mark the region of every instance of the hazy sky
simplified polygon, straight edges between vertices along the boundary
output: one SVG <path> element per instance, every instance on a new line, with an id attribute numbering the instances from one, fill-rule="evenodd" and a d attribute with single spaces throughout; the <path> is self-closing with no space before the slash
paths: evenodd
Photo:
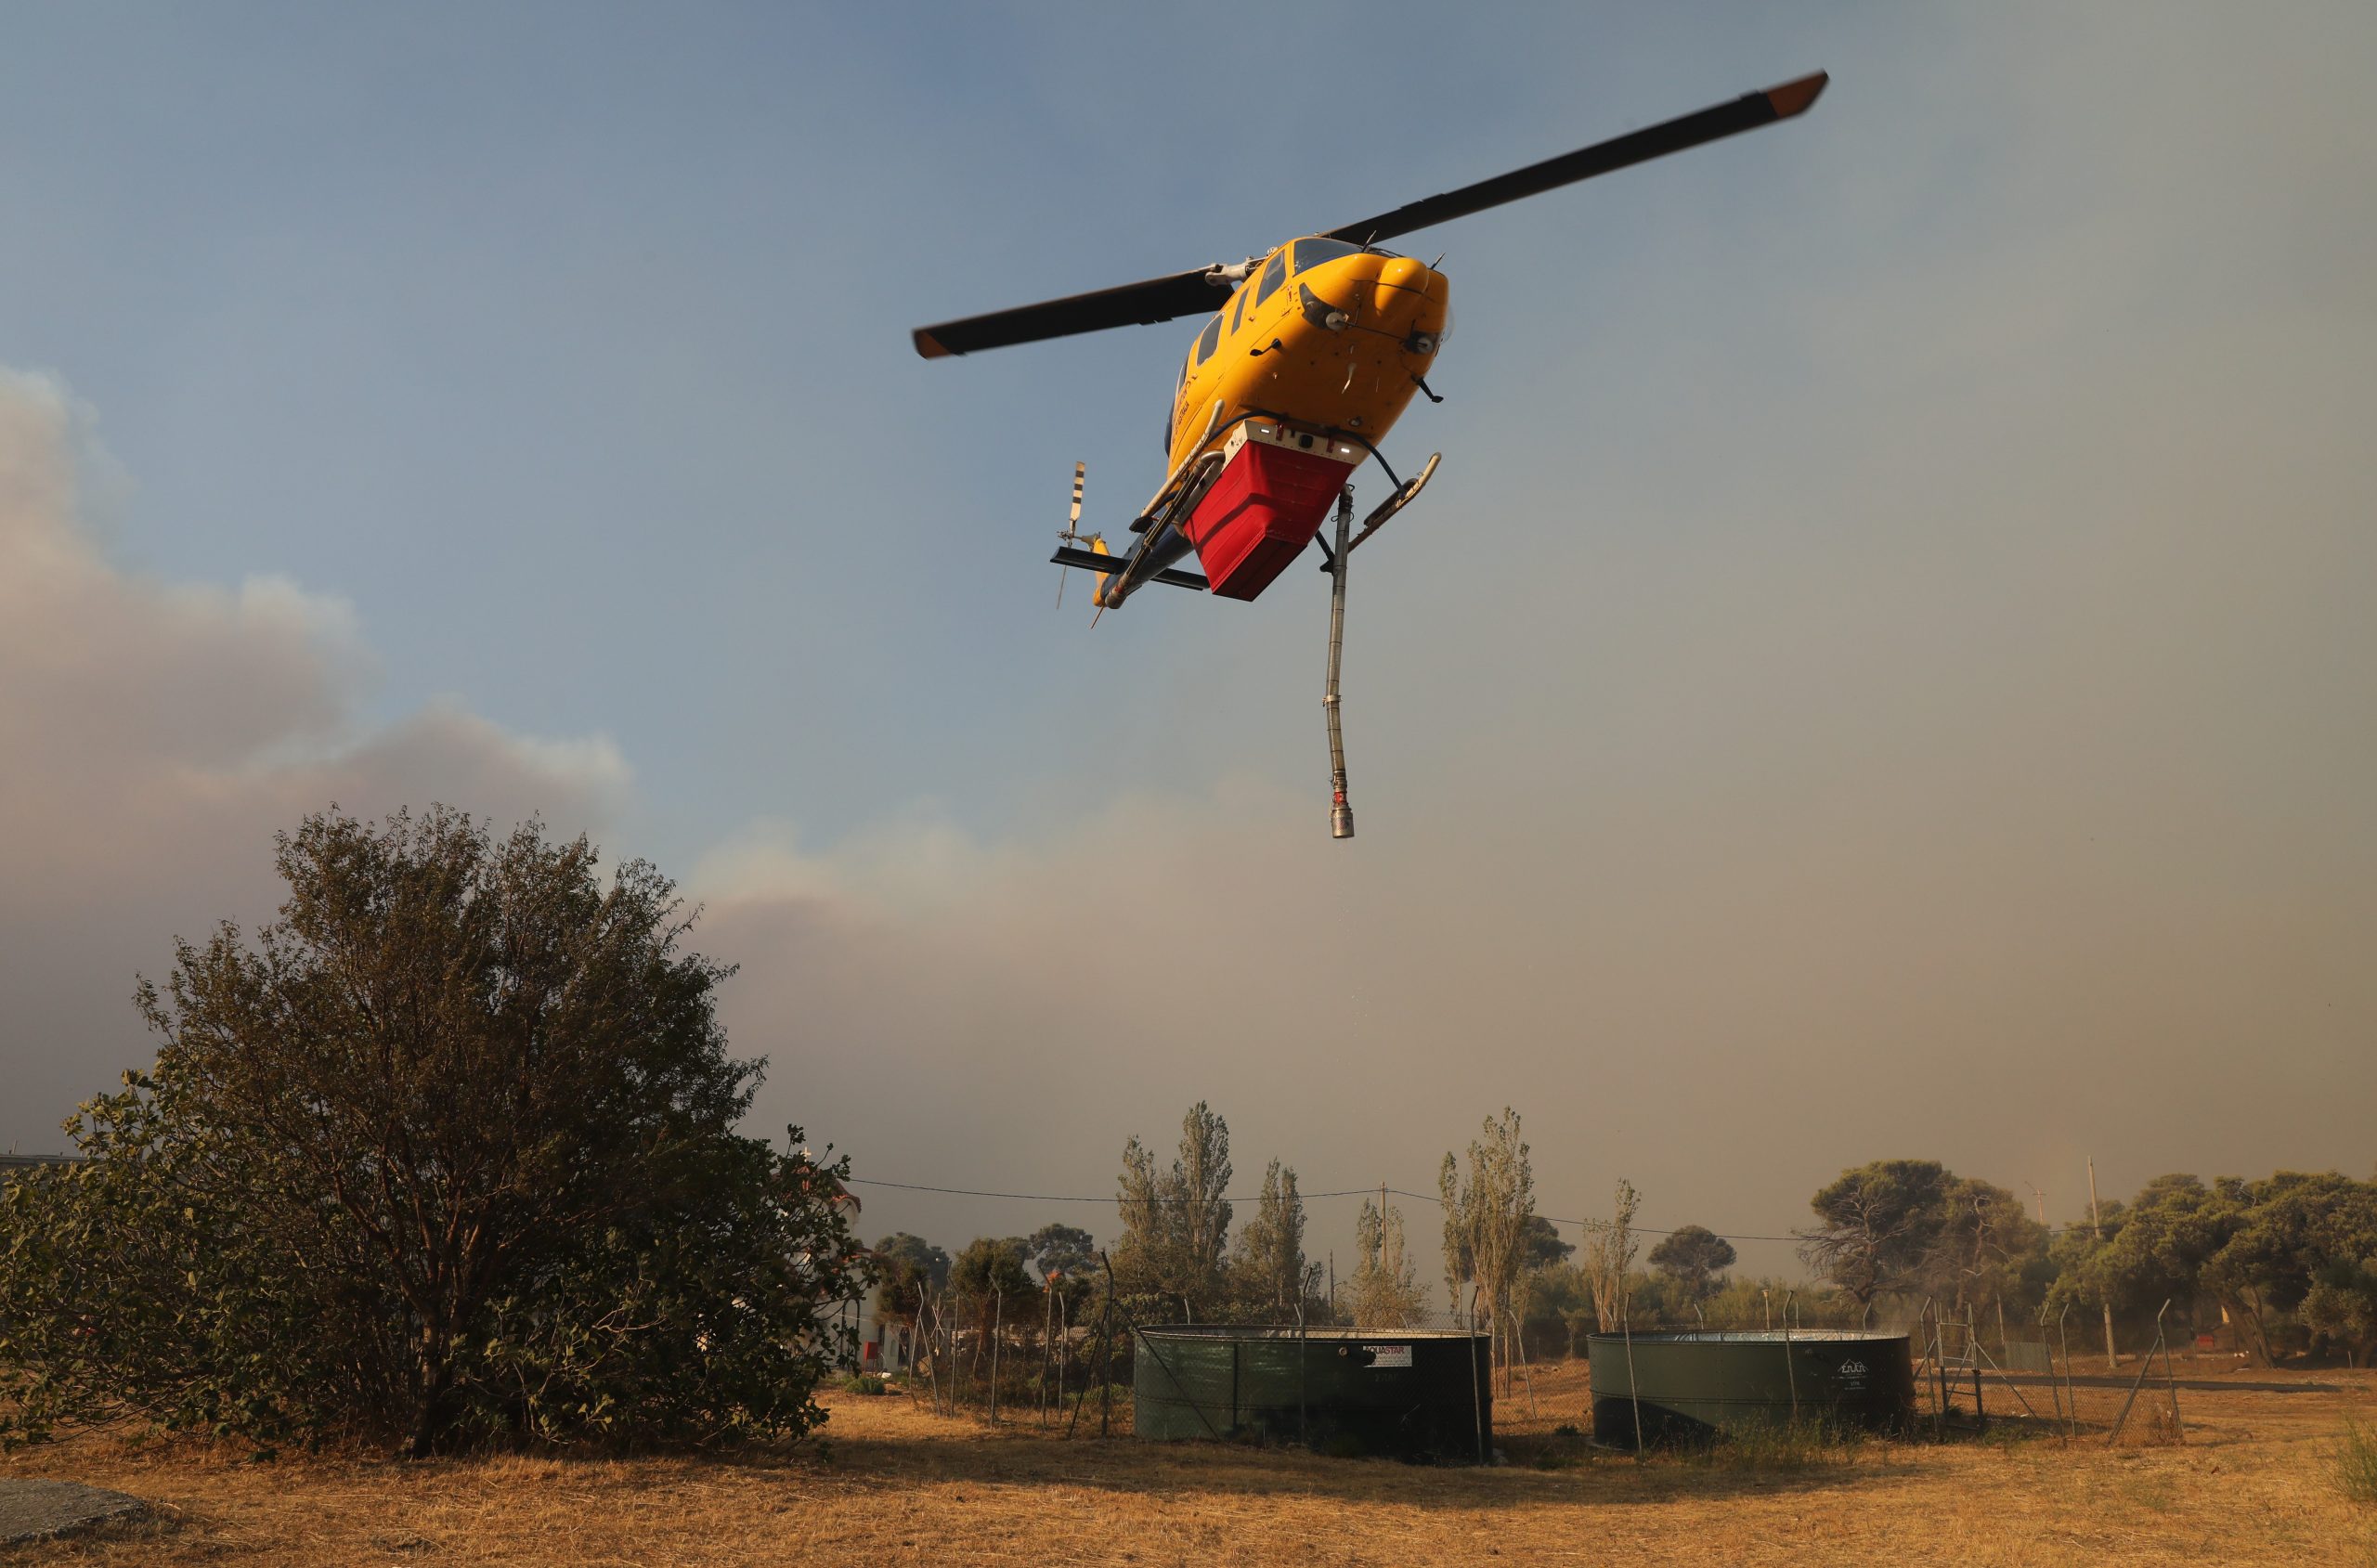
<path id="1" fill-rule="evenodd" d="M 1779 1234 L 1844 1164 L 1925 1154 L 2080 1212 L 2089 1152 L 2111 1193 L 2171 1169 L 2371 1168 L 2377 1117 L 2377 138 L 2364 107 L 2377 18 L 2369 6 L 1282 6 L 1262 16 L 1094 7 L 9 6 L 0 24 L 0 1147 L 58 1147 L 57 1121 L 149 1050 L 127 999 L 180 935 L 270 913 L 269 834 L 312 808 L 442 800 L 651 856 L 708 904 L 699 944 L 744 966 L 726 996 L 737 1045 L 773 1059 L 759 1112 L 854 1151 L 862 1177 L 1029 1192 L 1105 1193 L 1129 1133 L 1164 1145 L 1196 1097 L 1229 1118 L 1245 1188 L 1276 1153 L 1313 1188 L 1432 1186 L 1436 1160 L 1507 1102 L 1525 1113 L 1545 1211 L 1597 1213 L 1625 1174 L 1653 1224 Z M 1254 606 L 1150 592 L 1098 627 L 1045 564 L 1077 458 L 1110 529 L 1161 479 L 1158 415 L 1192 323 L 924 364 L 905 345 L 915 323 L 1219 260 L 1822 67 L 1835 84 L 1808 118 L 1407 240 L 1447 257 L 1460 325 L 1389 454 L 1444 470 L 1353 577 L 1344 708 L 1360 838 L 1328 839 L 1319 574 L 1294 572 Z M 1062 1217 L 1111 1234 L 1111 1209 L 869 1193 L 864 1225 L 956 1242 Z M 1315 1248 L 1350 1244 L 1351 1203 L 1314 1204 Z"/>

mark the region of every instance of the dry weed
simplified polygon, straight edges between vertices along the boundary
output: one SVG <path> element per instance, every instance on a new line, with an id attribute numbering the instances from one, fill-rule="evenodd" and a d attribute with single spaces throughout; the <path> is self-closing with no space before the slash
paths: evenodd
<path id="1" fill-rule="evenodd" d="M 2344 1420 L 2344 1434 L 2337 1445 L 2332 1460 L 2337 1486 L 2347 1499 L 2363 1505 L 2377 1505 L 2377 1434 L 2349 1416 Z"/>
<path id="2" fill-rule="evenodd" d="M 34 1547 L 9 1559 L 9 1568 L 206 1562 L 268 1568 L 312 1564 L 721 1565 L 747 1563 L 1098 1565 L 1589 1562 L 1614 1564 L 1955 1562 L 1972 1564 L 2361 1563 L 2368 1561 L 2368 1513 L 2338 1493 L 2331 1465 L 2340 1419 L 2369 1419 L 2377 1380 L 2359 1375 L 2350 1394 L 2189 1393 L 2187 1445 L 2105 1450 L 2101 1439 L 1864 1444 L 1803 1463 L 1738 1465 L 1596 1454 L 1578 1439 L 1547 1439 L 1503 1468 L 1435 1468 L 1204 1444 L 1067 1441 L 1038 1427 L 1036 1411 L 995 1431 L 902 1399 L 830 1393 L 832 1448 L 729 1458 L 390 1460 L 324 1457 L 256 1464 L 233 1452 L 89 1435 L 0 1459 L 0 1474 L 49 1474 L 122 1489 L 166 1505 L 169 1522 L 142 1535 Z M 1570 1393 L 1564 1368 L 1538 1368 L 1537 1393 Z"/>

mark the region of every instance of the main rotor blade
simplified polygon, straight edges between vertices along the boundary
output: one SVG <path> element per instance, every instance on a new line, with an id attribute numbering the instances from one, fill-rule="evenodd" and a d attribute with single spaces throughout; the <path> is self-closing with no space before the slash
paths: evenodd
<path id="1" fill-rule="evenodd" d="M 1227 300 L 1231 284 L 1209 281 L 1207 267 L 916 329 L 912 336 L 919 356 L 932 358 L 1137 324 L 1151 324 L 1211 311 Z"/>
<path id="2" fill-rule="evenodd" d="M 1801 114 L 1812 104 L 1828 82 L 1828 72 L 1817 73 L 1626 135 L 1328 231 L 1328 238 L 1357 243 L 1385 240 Z"/>

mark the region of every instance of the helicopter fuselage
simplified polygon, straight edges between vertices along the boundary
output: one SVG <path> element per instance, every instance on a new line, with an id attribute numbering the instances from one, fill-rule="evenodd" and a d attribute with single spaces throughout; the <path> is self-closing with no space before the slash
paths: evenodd
<path id="1" fill-rule="evenodd" d="M 1306 238 L 1279 247 L 1264 259 L 1201 330 L 1188 350 L 1167 425 L 1167 450 L 1173 471 L 1220 439 L 1241 415 L 1262 414 L 1318 431 L 1345 433 L 1375 445 L 1404 411 L 1434 361 L 1449 322 L 1449 285 L 1444 275 L 1416 260 L 1330 240 Z"/>
<path id="2" fill-rule="evenodd" d="M 1191 342 L 1166 422 L 1167 480 L 1133 529 L 1148 535 L 1120 576 L 1098 574 L 1093 599 L 1103 609 L 1119 603 L 1140 583 L 1158 579 L 1207 588 L 1219 597 L 1251 601 L 1309 545 L 1335 497 L 1422 388 L 1449 325 L 1449 286 L 1444 275 L 1415 260 L 1326 237 L 1305 237 L 1247 264 L 1242 280 Z M 1193 550 L 1205 571 L 1202 579 L 1169 570 Z"/>

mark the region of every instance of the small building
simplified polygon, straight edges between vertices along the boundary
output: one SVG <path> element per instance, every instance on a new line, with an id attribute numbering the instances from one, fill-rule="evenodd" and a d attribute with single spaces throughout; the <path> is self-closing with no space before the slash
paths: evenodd
<path id="1" fill-rule="evenodd" d="M 904 1372 L 914 1364 L 919 1346 L 915 1328 L 904 1320 L 881 1315 L 872 1291 L 841 1303 L 835 1320 L 836 1328 L 849 1330 L 856 1342 L 842 1363 L 846 1370 L 855 1373 L 887 1374 Z"/>

